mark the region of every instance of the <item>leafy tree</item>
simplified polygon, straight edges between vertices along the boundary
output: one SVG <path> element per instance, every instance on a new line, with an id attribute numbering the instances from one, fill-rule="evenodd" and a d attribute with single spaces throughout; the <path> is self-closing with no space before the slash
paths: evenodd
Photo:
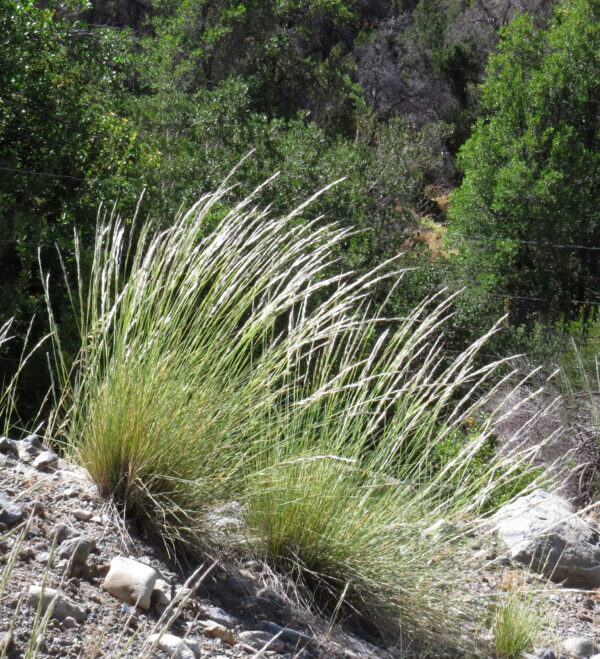
<path id="1" fill-rule="evenodd" d="M 600 176 L 600 2 L 596 0 L 575 0 L 562 4 L 548 30 L 536 30 L 532 16 L 518 15 L 503 33 L 498 52 L 489 59 L 489 75 L 482 88 L 482 112 L 471 139 L 461 149 L 459 161 L 465 180 L 452 197 L 449 236 L 457 254 L 459 284 L 467 284 L 474 308 L 499 314 L 508 308 L 513 323 L 525 323 L 535 309 L 547 318 L 578 313 L 573 301 L 597 300 L 600 287 L 600 261 L 590 248 L 600 246 L 600 211 L 596 197 Z"/>
<path id="2" fill-rule="evenodd" d="M 0 0 L 0 213 L 0 312 L 4 318 L 15 316 L 15 333 L 23 335 L 33 315 L 38 314 L 31 339 L 36 340 L 43 331 L 44 305 L 38 265 L 38 246 L 45 266 L 59 272 L 55 244 L 59 245 L 67 256 L 73 252 L 73 223 L 77 224 L 82 239 L 93 236 L 99 199 L 113 200 L 121 196 L 123 209 L 133 206 L 142 186 L 135 175 L 134 165 L 141 157 L 133 124 L 123 112 L 124 101 L 117 96 L 123 89 L 120 71 L 125 68 L 129 43 L 113 30 L 106 32 L 92 30 L 81 20 L 87 4 L 76 0 L 46 3 L 43 9 L 33 0 Z M 23 382 L 33 398 L 46 384 L 39 372 L 46 369 L 38 367 L 31 380 Z M 16 341 L 0 363 L 4 376 L 12 369 L 20 349 Z M 64 320 L 61 309 L 68 306 L 57 293 L 57 315 Z"/>

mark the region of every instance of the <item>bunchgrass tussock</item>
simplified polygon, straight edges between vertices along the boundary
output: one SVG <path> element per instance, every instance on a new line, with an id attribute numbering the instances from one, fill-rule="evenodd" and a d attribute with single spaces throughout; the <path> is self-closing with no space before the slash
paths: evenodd
<path id="1" fill-rule="evenodd" d="M 460 566 L 452 566 L 452 550 L 444 542 L 428 540 L 426 528 L 443 517 L 475 525 L 484 506 L 522 476 L 530 454 L 491 456 L 485 469 L 470 469 L 492 436 L 491 421 L 482 421 L 455 452 L 442 451 L 500 387 L 506 387 L 511 374 L 493 379 L 504 362 L 478 367 L 474 359 L 486 336 L 452 360 L 443 351 L 443 331 L 453 300 L 439 293 L 402 318 L 386 318 L 385 307 L 373 308 L 371 292 L 384 277 L 401 277 L 386 265 L 363 276 L 336 274 L 331 255 L 351 232 L 301 218 L 307 204 L 280 218 L 258 208 L 253 197 L 227 207 L 228 190 L 222 189 L 203 198 L 164 231 L 153 232 L 149 223 L 128 232 L 121 220 L 110 216 L 99 221 L 91 274 L 85 278 L 78 258 L 79 282 L 72 299 L 78 309 L 82 347 L 74 363 L 65 363 L 56 326 L 55 354 L 61 391 L 51 432 L 86 467 L 102 492 L 119 500 L 128 514 L 138 516 L 170 545 L 195 550 L 216 544 L 210 513 L 216 506 L 236 500 L 242 504 L 247 531 L 243 536 L 219 537 L 220 548 L 258 556 L 293 578 L 319 609 L 352 611 L 423 646 L 471 652 L 475 643 L 475 613 L 460 596 Z M 220 220 L 212 231 L 204 232 L 218 203 Z"/>

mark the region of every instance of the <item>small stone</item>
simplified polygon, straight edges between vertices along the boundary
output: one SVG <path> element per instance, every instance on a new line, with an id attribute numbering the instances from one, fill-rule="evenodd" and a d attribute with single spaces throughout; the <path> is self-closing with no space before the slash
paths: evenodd
<path id="1" fill-rule="evenodd" d="M 83 565 L 87 560 L 91 552 L 95 549 L 96 545 L 95 541 L 83 536 L 79 536 L 64 540 L 57 549 L 57 554 L 59 558 L 65 558 L 71 561 L 72 565 Z"/>
<path id="2" fill-rule="evenodd" d="M 43 551 L 45 552 L 41 552 L 35 556 L 35 560 L 40 563 L 47 563 L 50 559 L 50 553 L 47 551 Z"/>
<path id="3" fill-rule="evenodd" d="M 315 639 L 312 637 L 299 631 L 286 627 L 282 627 L 274 622 L 268 621 L 262 621 L 260 625 L 262 631 L 265 631 L 278 637 L 284 643 L 294 648 L 311 646 L 315 644 Z"/>
<path id="4" fill-rule="evenodd" d="M 19 454 L 16 442 L 12 440 L 4 436 L 0 438 L 0 453 L 13 456 L 18 459 Z"/>
<path id="5" fill-rule="evenodd" d="M 197 623 L 201 626 L 204 633 L 212 637 L 218 638 L 230 645 L 235 645 L 235 638 L 231 629 L 228 629 L 224 626 L 212 621 L 200 621 Z"/>
<path id="6" fill-rule="evenodd" d="M 276 652 L 284 652 L 288 649 L 287 645 L 278 638 L 264 631 L 246 631 L 238 634 L 238 642 L 258 650 L 272 650 Z"/>
<path id="7" fill-rule="evenodd" d="M 35 556 L 35 552 L 32 547 L 26 546 L 21 548 L 19 552 L 19 558 L 22 560 L 27 561 L 33 559 Z"/>
<path id="8" fill-rule="evenodd" d="M 574 657 L 589 657 L 596 653 L 598 648 L 594 640 L 586 637 L 573 637 L 565 640 L 562 644 L 563 650 Z"/>
<path id="9" fill-rule="evenodd" d="M 229 629 L 234 628 L 238 621 L 221 608 L 216 606 L 208 605 L 203 605 L 201 608 L 202 615 L 210 620 L 218 623 Z"/>
<path id="10" fill-rule="evenodd" d="M 539 652 L 538 659 L 556 659 L 556 656 L 552 649 L 547 648 Z"/>
<path id="11" fill-rule="evenodd" d="M 132 559 L 119 556 L 112 559 L 109 571 L 104 581 L 103 586 L 111 595 L 124 602 L 135 605 L 144 610 L 149 610 L 151 605 L 151 597 L 158 575 L 157 571 L 153 568 Z"/>
<path id="12" fill-rule="evenodd" d="M 163 579 L 158 578 L 156 581 L 152 594 L 152 602 L 153 606 L 167 607 L 171 602 L 171 585 Z"/>
<path id="13" fill-rule="evenodd" d="M 7 497 L 0 493 L 0 523 L 10 526 L 17 523 L 21 520 L 23 513 L 21 508 L 15 504 Z"/>
<path id="14" fill-rule="evenodd" d="M 148 641 L 152 646 L 156 644 L 156 646 L 168 654 L 171 659 L 196 659 L 196 655 L 192 649 L 186 644 L 185 639 L 181 638 L 169 633 L 166 633 L 161 636 L 158 634 L 153 634 L 149 636 Z"/>
<path id="15" fill-rule="evenodd" d="M 57 523 L 51 530 L 49 535 L 49 539 L 59 545 L 68 538 L 74 537 L 77 533 L 72 528 L 63 523 Z"/>
<path id="16" fill-rule="evenodd" d="M 76 629 L 78 626 L 78 624 L 74 617 L 68 616 L 62 621 L 62 623 L 64 628 L 67 629 Z"/>
<path id="17" fill-rule="evenodd" d="M 58 461 L 58 456 L 54 452 L 50 451 L 42 451 L 33 461 L 32 466 L 40 471 L 45 471 L 49 470 L 53 468 L 57 465 Z"/>
<path id="18" fill-rule="evenodd" d="M 53 604 L 52 617 L 60 619 L 71 617 L 78 621 L 82 621 L 87 617 L 84 609 L 64 595 L 53 589 L 49 588 L 44 588 L 34 585 L 29 587 L 28 599 L 28 603 L 35 608 L 41 604 L 42 612 L 45 612 L 51 604 Z"/>
<path id="19" fill-rule="evenodd" d="M 92 512 L 89 511 L 84 509 L 76 509 L 72 511 L 73 516 L 77 519 L 81 521 L 88 521 L 90 520 L 92 516 Z"/>

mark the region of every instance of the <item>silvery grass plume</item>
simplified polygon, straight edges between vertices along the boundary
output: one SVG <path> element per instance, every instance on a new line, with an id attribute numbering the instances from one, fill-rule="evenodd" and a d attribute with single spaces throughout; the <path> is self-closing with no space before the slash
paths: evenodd
<path id="1" fill-rule="evenodd" d="M 82 348 L 73 363 L 66 363 L 55 322 L 55 356 L 61 388 L 51 432 L 64 441 L 68 452 L 86 467 L 102 493 L 119 499 L 127 514 L 139 517 L 173 547 L 229 550 L 258 556 L 293 579 L 321 610 L 352 611 L 420 646 L 469 653 L 478 648 L 477 613 L 461 593 L 462 569 L 449 560 L 460 537 L 432 540 L 424 531 L 441 517 L 475 524 L 494 498 L 520 488 L 531 451 L 479 460 L 494 430 L 488 418 L 466 433 L 464 420 L 475 417 L 487 400 L 512 379 L 505 361 L 477 367 L 475 357 L 487 334 L 454 359 L 443 353 L 443 328 L 451 313 L 452 298 L 436 294 L 402 318 L 389 318 L 371 303 L 373 289 L 384 278 L 399 278 L 402 272 L 389 273 L 389 262 L 361 277 L 335 273 L 334 255 L 352 231 L 302 218 L 309 201 L 282 218 L 256 206 L 255 195 L 228 207 L 229 188 L 204 196 L 166 230 L 153 232 L 150 222 L 130 231 L 113 215 L 99 221 L 90 278 L 82 274 L 81 255 L 78 259 L 79 284 L 72 300 L 78 309 Z M 210 521 L 213 508 L 235 500 L 243 504 L 245 529 L 243 535 L 215 536 Z M 220 217 L 213 231 L 204 227 Z"/>

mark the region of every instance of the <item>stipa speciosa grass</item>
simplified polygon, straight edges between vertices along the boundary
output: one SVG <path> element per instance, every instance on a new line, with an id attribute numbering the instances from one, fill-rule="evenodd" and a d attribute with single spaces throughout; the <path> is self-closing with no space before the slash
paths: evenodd
<path id="1" fill-rule="evenodd" d="M 369 305 L 370 293 L 383 277 L 383 266 L 360 278 L 332 274 L 331 254 L 349 235 L 349 231 L 297 219 L 304 206 L 285 217 L 274 218 L 247 199 L 226 211 L 216 228 L 203 238 L 203 227 L 217 204 L 225 204 L 226 189 L 201 200 L 167 230 L 153 234 L 148 224 L 140 228 L 136 245 L 128 244 L 122 223 L 114 217 L 99 225 L 89 284 L 79 279 L 81 351 L 73 366 L 58 362 L 63 389 L 54 429 L 104 492 L 120 499 L 128 512 L 144 519 L 168 541 L 195 546 L 215 542 L 207 514 L 214 505 L 235 499 L 243 503 L 249 533 L 237 550 L 256 553 L 316 592 L 315 602 L 326 606 L 343 602 L 380 624 L 396 626 L 419 642 L 468 651 L 474 642 L 459 595 L 460 572 L 454 572 L 453 605 L 448 607 L 449 567 L 436 568 L 443 550 L 422 534 L 427 525 L 445 516 L 474 520 L 490 495 L 519 474 L 512 456 L 493 458 L 477 473 L 471 468 L 493 429 L 485 423 L 448 456 L 440 448 L 464 436 L 462 425 L 486 401 L 485 387 L 501 364 L 477 367 L 474 358 L 485 337 L 454 359 L 446 359 L 440 337 L 450 312 L 451 299 L 438 296 L 421 304 L 405 318 L 393 319 Z"/>

